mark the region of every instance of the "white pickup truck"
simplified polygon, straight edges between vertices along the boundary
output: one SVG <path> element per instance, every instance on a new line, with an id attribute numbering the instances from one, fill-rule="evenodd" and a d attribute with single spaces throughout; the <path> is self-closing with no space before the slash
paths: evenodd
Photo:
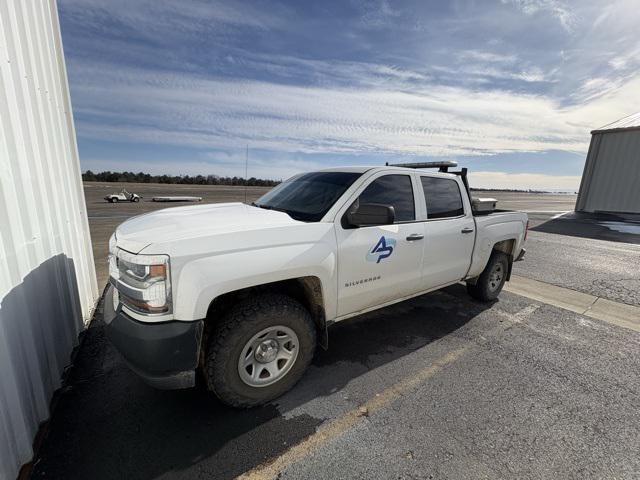
<path id="1" fill-rule="evenodd" d="M 389 166 L 340 168 L 297 175 L 274 188 L 252 204 L 228 203 L 170 208 L 132 218 L 120 225 L 109 242 L 110 285 L 105 299 L 104 318 L 107 334 L 132 369 L 150 384 L 160 388 L 183 388 L 195 385 L 196 370 L 201 372 L 208 388 L 224 402 L 237 407 L 248 407 L 268 402 L 293 387 L 312 360 L 317 343 L 326 348 L 330 324 L 465 280 L 470 294 L 480 301 L 494 301 L 510 275 L 512 263 L 523 256 L 528 222 L 525 213 L 502 211 L 474 214 L 465 171 L 446 173 L 450 165 L 443 163 L 439 172 Z"/>

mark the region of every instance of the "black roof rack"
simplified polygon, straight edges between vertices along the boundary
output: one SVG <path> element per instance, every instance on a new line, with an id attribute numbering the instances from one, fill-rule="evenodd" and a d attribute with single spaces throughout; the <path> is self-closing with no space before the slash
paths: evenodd
<path id="1" fill-rule="evenodd" d="M 435 161 L 431 162 L 420 162 L 416 163 L 394 164 L 389 164 L 387 161 L 386 166 L 390 166 L 399 167 L 419 169 L 434 168 L 438 168 L 440 172 L 448 172 L 449 167 L 456 167 L 458 164 L 454 161 Z"/>

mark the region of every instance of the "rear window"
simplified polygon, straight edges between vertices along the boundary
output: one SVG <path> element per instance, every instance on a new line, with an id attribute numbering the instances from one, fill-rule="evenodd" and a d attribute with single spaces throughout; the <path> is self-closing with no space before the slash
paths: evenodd
<path id="1" fill-rule="evenodd" d="M 429 177 L 421 177 L 421 180 L 426 202 L 427 214 L 427 218 L 432 219 L 437 219 L 453 217 L 464 215 L 464 209 L 459 186 L 455 180 L 445 178 Z"/>

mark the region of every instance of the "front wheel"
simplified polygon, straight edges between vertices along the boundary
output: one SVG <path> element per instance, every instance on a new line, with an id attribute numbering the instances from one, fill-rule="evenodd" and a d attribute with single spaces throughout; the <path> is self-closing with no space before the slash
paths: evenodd
<path id="1" fill-rule="evenodd" d="M 475 284 L 467 283 L 467 291 L 475 299 L 485 302 L 493 301 L 497 298 L 503 287 L 507 277 L 509 263 L 507 255 L 501 252 L 494 251 L 491 256 L 485 268 L 477 280 Z"/>
<path id="2" fill-rule="evenodd" d="M 282 294 L 265 294 L 242 302 L 231 309 L 217 324 L 208 337 L 205 356 L 204 373 L 207 386 L 222 402 L 235 407 L 250 407 L 260 405 L 279 397 L 295 385 L 301 377 L 313 358 L 316 344 L 316 332 L 314 323 L 308 311 L 296 300 Z"/>

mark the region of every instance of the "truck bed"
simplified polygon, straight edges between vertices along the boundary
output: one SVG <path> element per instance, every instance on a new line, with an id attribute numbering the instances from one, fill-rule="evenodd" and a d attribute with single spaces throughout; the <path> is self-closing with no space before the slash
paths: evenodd
<path id="1" fill-rule="evenodd" d="M 526 227 L 528 218 L 526 213 L 509 210 L 495 210 L 487 214 L 477 215 L 474 214 L 474 219 L 476 226 L 476 236 L 469 276 L 472 277 L 480 274 L 487 262 L 496 243 L 501 242 L 505 242 L 510 245 L 509 250 L 504 252 L 513 256 L 513 258 L 517 257 L 523 245 L 526 232 Z"/>
<path id="2" fill-rule="evenodd" d="M 499 214 L 512 213 L 516 212 L 515 210 L 499 209 L 494 209 L 493 211 L 485 212 L 473 212 L 473 216 L 476 217 L 491 216 L 489 215 Z"/>

